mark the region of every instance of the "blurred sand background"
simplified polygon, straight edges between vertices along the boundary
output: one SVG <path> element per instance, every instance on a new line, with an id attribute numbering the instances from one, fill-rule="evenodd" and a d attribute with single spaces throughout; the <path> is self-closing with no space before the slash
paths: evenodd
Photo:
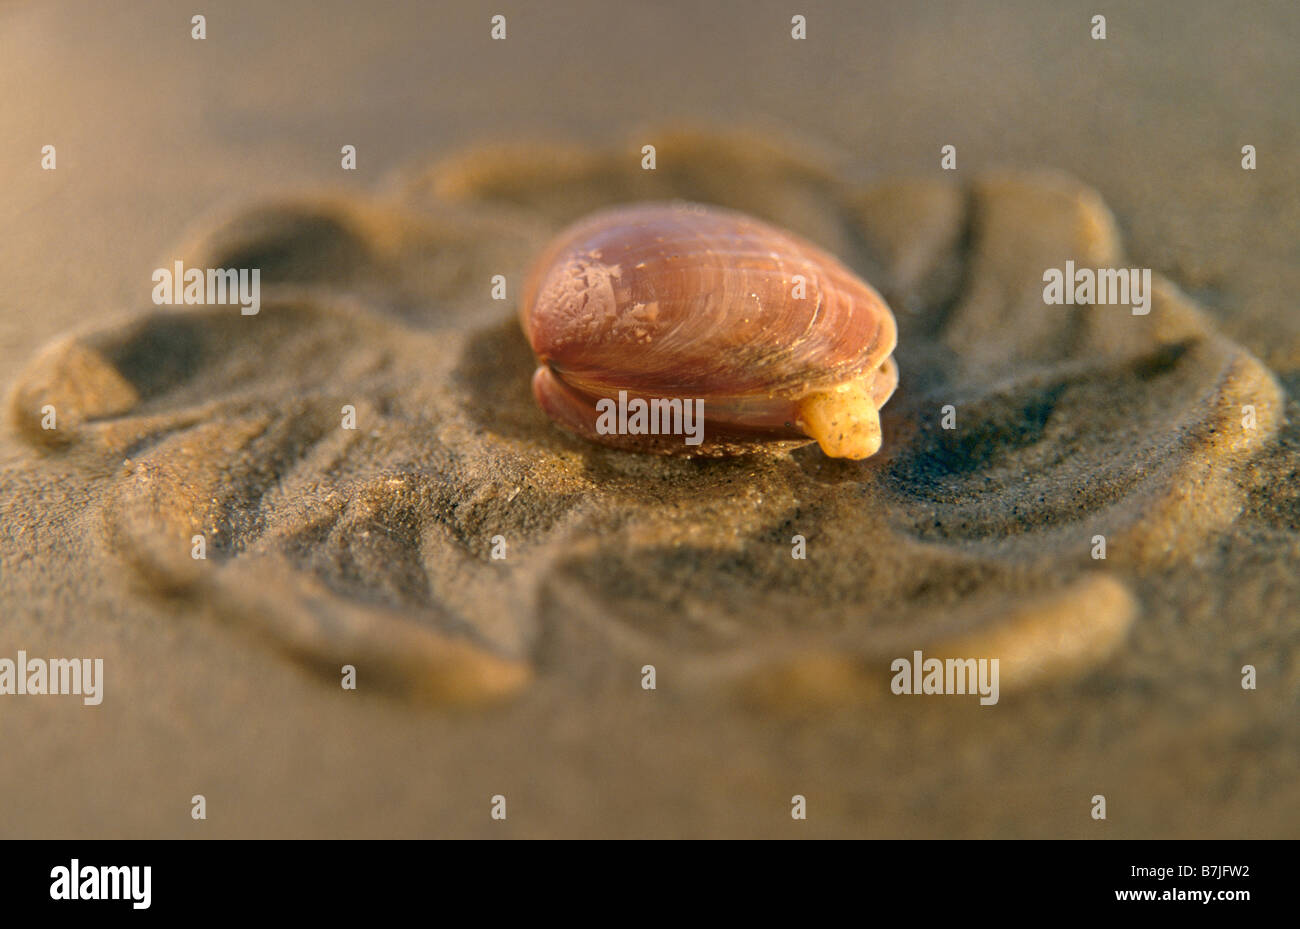
<path id="1" fill-rule="evenodd" d="M 0 178 L 0 371 L 6 388 L 52 338 L 149 306 L 150 274 L 214 215 L 268 198 L 324 190 L 363 195 L 435 158 L 489 142 L 548 138 L 606 148 L 647 124 L 678 122 L 776 132 L 836 154 L 863 182 L 938 175 L 939 146 L 957 145 L 960 182 L 994 168 L 1062 168 L 1095 189 L 1114 213 L 1128 256 L 1174 281 L 1222 333 L 1266 364 L 1292 398 L 1300 387 L 1298 135 L 1300 15 L 1293 4 L 998 4 L 670 4 L 438 5 L 206 3 L 198 10 L 165 3 L 0 5 Z M 1194 556 L 1125 575 L 1140 606 L 1127 647 L 1088 676 L 1006 696 L 995 712 L 938 700 L 900 710 L 843 705 L 816 712 L 775 712 L 663 689 L 653 695 L 537 665 L 536 679 L 504 706 L 453 710 L 368 692 L 349 694 L 228 626 L 135 588 L 88 525 L 94 497 L 57 458 L 41 459 L 7 427 L 1 434 L 0 653 L 103 656 L 108 674 L 104 706 L 86 709 L 70 697 L 0 699 L 0 835 L 11 837 L 462 836 L 1287 836 L 1300 832 L 1297 733 L 1300 519 L 1295 401 L 1288 398 L 1289 422 L 1236 479 L 1243 503 Z M 507 42 L 488 41 L 488 18 L 499 11 L 510 17 Z M 1244 693 L 1235 683 L 1244 662 L 1260 668 L 1260 690 Z M 359 171 L 339 171 L 339 146 L 357 144 Z M 492 823 L 488 797 L 508 795 L 510 820 Z M 790 821 L 789 797 L 809 796 L 809 821 Z M 809 40 L 789 40 L 791 13 L 808 16 Z M 1091 821 L 1088 799 L 1106 793 L 1110 820 Z M 58 170 L 39 170 L 42 145 L 58 146 Z M 207 796 L 209 820 L 191 821 L 190 796 Z M 209 38 L 191 41 L 189 17 L 205 13 Z M 1107 14 L 1108 39 L 1088 38 L 1093 13 Z M 1257 146 L 1259 170 L 1240 169 L 1241 145 Z"/>

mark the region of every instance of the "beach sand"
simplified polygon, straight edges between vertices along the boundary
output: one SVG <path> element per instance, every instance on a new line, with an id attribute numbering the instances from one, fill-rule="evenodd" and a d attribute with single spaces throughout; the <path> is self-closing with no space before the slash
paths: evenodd
<path id="1" fill-rule="evenodd" d="M 19 6 L 0 11 L 0 74 L 31 91 L 9 101 L 16 140 L 0 157 L 16 195 L 2 206 L 0 351 L 7 390 L 0 447 L 0 655 L 98 656 L 106 662 L 103 705 L 62 697 L 2 697 L 0 787 L 4 836 L 450 836 L 1097 837 L 1296 836 L 1300 489 L 1297 259 L 1295 10 L 1261 6 L 1253 19 L 1181 4 L 1111 14 L 1106 42 L 1088 39 L 1089 10 L 809 7 L 809 41 L 793 43 L 778 7 L 653 8 L 617 16 L 594 5 L 512 18 L 506 43 L 488 40 L 488 7 L 434 15 L 414 5 L 374 14 L 213 5 L 205 41 L 190 40 L 186 16 L 149 4 L 85 32 L 76 6 Z M 669 459 L 604 449 L 558 430 L 536 407 L 514 301 L 530 260 L 562 225 L 605 204 L 670 197 L 740 208 L 815 240 L 874 283 L 898 316 L 900 388 L 883 410 L 884 449 L 864 463 L 827 459 L 814 447 L 721 460 Z M 1000 700 L 892 695 L 890 662 L 923 654 L 1001 659 Z M 261 309 L 152 306 L 153 268 L 261 267 Z M 1042 273 L 1065 265 L 1153 269 L 1149 314 L 1118 306 L 1044 306 Z M 340 145 L 358 146 L 358 171 L 339 170 Z M 957 171 L 939 169 L 942 144 L 957 145 Z M 489 299 L 492 275 L 505 275 L 511 299 Z M 58 145 L 58 169 L 39 170 L 45 143 Z M 1255 144 L 1260 168 L 1242 171 L 1240 147 Z M 792 795 L 808 797 L 808 820 L 790 819 Z M 357 667 L 358 690 L 339 687 L 343 664 Z M 641 170 L 642 145 L 656 145 L 657 170 Z M 488 815 L 495 794 L 510 803 L 504 823 Z M 207 798 L 208 820 L 190 819 L 194 794 Z M 1094 795 L 1107 797 L 1108 819 L 1090 817 Z M 1258 689 L 1242 689 L 1242 666 L 1257 668 Z M 148 58 L 120 54 L 135 34 Z"/>

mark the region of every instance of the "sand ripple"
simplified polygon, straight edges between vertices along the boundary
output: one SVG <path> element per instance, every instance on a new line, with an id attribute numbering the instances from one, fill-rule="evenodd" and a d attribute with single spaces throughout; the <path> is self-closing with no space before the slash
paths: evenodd
<path id="1" fill-rule="evenodd" d="M 1194 555 L 1240 515 L 1250 488 L 1240 473 L 1279 430 L 1283 396 L 1272 374 L 1159 275 L 1149 316 L 1114 307 L 1044 306 L 1041 274 L 1049 267 L 1123 264 L 1115 220 L 1093 190 L 1062 174 L 1021 172 L 983 178 L 968 188 L 935 180 L 852 182 L 811 154 L 792 154 L 750 137 L 659 132 L 659 171 L 643 172 L 632 144 L 605 151 L 539 146 L 477 150 L 400 178 L 382 195 L 260 204 L 208 224 L 174 256 L 190 267 L 262 267 L 263 307 L 253 318 L 230 306 L 151 311 L 93 331 L 71 334 L 33 360 L 14 385 L 9 407 L 13 427 L 41 454 L 63 457 L 84 482 L 109 548 L 155 593 L 189 599 L 194 612 L 223 617 L 331 675 L 350 662 L 370 681 L 431 701 L 471 703 L 511 696 L 541 674 L 633 682 L 641 664 L 657 664 L 661 685 L 741 695 L 768 704 L 861 702 L 886 693 L 889 657 L 912 652 L 1004 658 L 1003 690 L 1086 671 L 1107 659 L 1141 615 L 1128 581 Z M 670 196 L 709 201 L 749 211 L 821 242 L 878 285 L 899 315 L 901 388 L 883 412 L 885 450 L 865 463 L 825 460 L 815 448 L 729 460 L 674 461 L 597 448 L 558 431 L 533 405 L 528 387 L 533 364 L 512 312 L 525 265 L 553 229 L 592 209 L 615 202 Z M 508 277 L 511 302 L 487 299 L 492 274 Z M 59 429 L 40 428 L 44 405 L 58 409 Z M 807 559 L 790 558 L 793 535 L 807 539 Z M 207 560 L 191 558 L 193 535 L 206 537 Z M 340 428 L 343 406 L 356 407 L 357 429 Z M 942 429 L 941 408 L 954 406 L 958 428 Z M 507 558 L 492 560 L 493 536 L 505 538 Z M 1106 537 L 1107 559 L 1091 558 L 1096 535 Z"/>

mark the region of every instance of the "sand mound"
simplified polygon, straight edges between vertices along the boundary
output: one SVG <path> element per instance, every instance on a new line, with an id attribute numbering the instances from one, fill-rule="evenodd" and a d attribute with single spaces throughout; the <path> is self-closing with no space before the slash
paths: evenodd
<path id="1" fill-rule="evenodd" d="M 987 177 L 970 188 L 925 179 L 859 186 L 818 163 L 746 137 L 659 133 L 659 170 L 642 171 L 630 145 L 603 152 L 534 146 L 476 151 L 401 179 L 382 196 L 263 204 L 215 223 L 173 256 L 191 267 L 261 267 L 264 299 L 256 317 L 226 306 L 156 311 L 71 337 L 45 350 L 18 378 L 8 406 L 16 430 L 83 484 L 103 544 L 151 590 L 234 622 L 332 675 L 347 662 L 394 690 L 437 701 L 471 702 L 512 696 L 541 674 L 600 680 L 649 662 L 671 669 L 682 685 L 759 699 L 764 705 L 870 700 L 887 690 L 888 657 L 909 653 L 1003 656 L 1003 690 L 1102 663 L 1141 613 L 1127 580 L 1193 558 L 1248 505 L 1242 466 L 1274 438 L 1282 419 L 1282 391 L 1258 359 L 1219 334 L 1177 288 L 1156 276 L 1149 315 L 1118 306 L 1044 306 L 1044 269 L 1124 265 L 1115 222 L 1096 194 L 1068 176 L 1026 172 Z M 512 314 L 526 264 L 552 231 L 591 209 L 628 200 L 680 197 L 737 207 L 792 229 L 831 250 L 882 290 L 900 318 L 900 390 L 883 411 L 884 451 L 863 463 L 824 459 L 815 447 L 727 460 L 674 460 L 619 452 L 582 442 L 555 428 L 534 405 L 527 385 L 534 365 Z M 510 300 L 488 299 L 494 274 L 506 275 Z M 793 536 L 806 539 L 807 558 L 791 558 Z M 57 409 L 58 428 L 41 427 L 45 406 Z M 206 559 L 193 558 L 194 535 L 204 536 Z M 1094 559 L 1095 537 L 1105 536 L 1106 560 Z M 342 428 L 346 406 L 355 409 L 356 429 Z"/>

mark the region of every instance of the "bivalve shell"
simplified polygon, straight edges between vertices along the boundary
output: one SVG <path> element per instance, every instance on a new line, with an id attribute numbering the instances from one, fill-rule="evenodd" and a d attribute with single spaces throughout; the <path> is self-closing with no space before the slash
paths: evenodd
<path id="1" fill-rule="evenodd" d="M 683 203 L 647 203 L 614 208 L 591 215 L 562 232 L 538 259 L 528 277 L 521 304 L 522 326 L 539 363 L 532 385 L 541 408 L 564 427 L 598 442 L 629 449 L 687 455 L 735 454 L 767 445 L 791 447 L 816 440 L 828 456 L 861 459 L 876 453 L 882 443 L 878 411 L 897 386 L 895 318 L 877 292 L 831 255 L 795 235 L 733 210 Z"/>

